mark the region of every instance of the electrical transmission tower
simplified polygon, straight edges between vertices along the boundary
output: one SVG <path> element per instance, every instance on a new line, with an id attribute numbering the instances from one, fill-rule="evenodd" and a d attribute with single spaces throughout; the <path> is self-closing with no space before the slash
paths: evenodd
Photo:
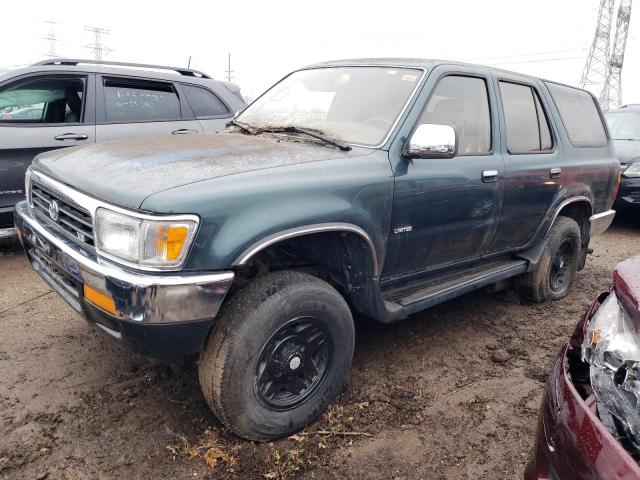
<path id="1" fill-rule="evenodd" d="M 235 72 L 231 69 L 231 53 L 228 53 L 228 66 L 226 71 L 225 69 L 225 71 L 227 75 L 227 79 L 228 83 L 232 83 L 233 78 L 232 74 Z"/>
<path id="2" fill-rule="evenodd" d="M 632 0 L 620 0 L 620 4 L 617 17 L 615 38 L 613 44 L 613 53 L 611 53 L 611 31 L 613 19 L 613 13 L 616 0 L 600 0 L 597 25 L 594 37 L 580 82 L 581 88 L 586 88 L 597 94 L 602 108 L 607 109 L 620 105 L 621 99 L 621 74 L 630 17 Z"/>
<path id="3" fill-rule="evenodd" d="M 45 55 L 50 58 L 54 58 L 58 56 L 56 48 L 56 44 L 59 40 L 56 35 L 55 30 L 55 25 L 58 23 L 51 20 L 45 20 L 44 23 L 48 24 L 48 28 L 47 35 L 41 38 L 48 41 L 48 51 Z"/>
<path id="4" fill-rule="evenodd" d="M 616 29 L 609 65 L 608 73 L 600 100 L 603 108 L 619 107 L 622 103 L 621 82 L 621 76 L 631 13 L 632 0 L 621 0 L 617 16 Z"/>
<path id="5" fill-rule="evenodd" d="M 97 61 L 103 60 L 103 56 L 112 50 L 109 48 L 104 46 L 102 42 L 102 35 L 108 35 L 112 32 L 106 29 L 98 27 L 91 27 L 89 26 L 84 29 L 94 34 L 94 43 L 84 46 L 93 52 L 94 58 Z"/>

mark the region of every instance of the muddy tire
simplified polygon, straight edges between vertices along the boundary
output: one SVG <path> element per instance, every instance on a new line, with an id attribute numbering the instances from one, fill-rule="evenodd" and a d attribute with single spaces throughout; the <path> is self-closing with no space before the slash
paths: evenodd
<path id="1" fill-rule="evenodd" d="M 538 264 L 533 271 L 525 274 L 516 279 L 516 289 L 524 297 L 535 302 L 554 301 L 565 297 L 569 291 L 573 282 L 582 258 L 580 229 L 576 221 L 568 217 L 558 216 L 547 237 L 546 244 Z"/>
<path id="2" fill-rule="evenodd" d="M 238 435 L 247 439 L 265 441 L 289 435 L 301 429 L 318 417 L 341 390 L 352 359 L 354 344 L 354 325 L 349 307 L 341 295 L 324 281 L 307 274 L 296 272 L 275 272 L 258 279 L 229 299 L 216 323 L 199 360 L 199 380 L 205 398 L 218 419 Z"/>

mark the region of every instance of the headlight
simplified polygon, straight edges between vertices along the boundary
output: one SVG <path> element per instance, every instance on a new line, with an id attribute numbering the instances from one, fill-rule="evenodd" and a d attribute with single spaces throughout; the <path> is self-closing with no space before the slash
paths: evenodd
<path id="1" fill-rule="evenodd" d="M 590 364 L 590 380 L 595 396 L 621 423 L 627 432 L 635 438 L 640 437 L 640 337 L 634 329 L 629 319 L 619 304 L 616 295 L 612 292 L 597 310 L 587 327 L 582 347 L 582 359 Z"/>
<path id="2" fill-rule="evenodd" d="M 186 256 L 197 226 L 196 219 L 184 219 L 174 220 L 139 218 L 102 208 L 98 208 L 96 213 L 95 228 L 96 249 L 100 252 L 137 265 L 160 268 L 169 268 L 181 265 Z"/>
<path id="3" fill-rule="evenodd" d="M 623 176 L 631 178 L 635 178 L 640 177 L 640 162 L 637 162 L 633 163 L 624 171 Z"/>

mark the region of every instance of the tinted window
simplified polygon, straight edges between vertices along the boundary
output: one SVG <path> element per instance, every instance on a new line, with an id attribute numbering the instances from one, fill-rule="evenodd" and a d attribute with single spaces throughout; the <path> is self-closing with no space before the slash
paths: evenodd
<path id="1" fill-rule="evenodd" d="M 176 93 L 171 85 L 159 83 L 136 83 L 122 80 L 106 79 L 104 85 L 106 121 L 111 122 L 129 122 L 175 120 L 180 119 L 180 104 Z"/>
<path id="2" fill-rule="evenodd" d="M 439 82 L 421 118 L 420 123 L 451 125 L 456 129 L 458 136 L 458 151 L 460 155 L 489 153 L 491 147 L 491 121 L 486 83 L 483 79 L 459 76 L 447 76 Z"/>
<path id="3" fill-rule="evenodd" d="M 84 92 L 85 81 L 80 78 L 52 78 L 46 79 L 32 79 L 17 83 L 0 90 L 0 121 L 8 123 L 76 123 L 82 121 Z"/>
<path id="4" fill-rule="evenodd" d="M 591 147 L 604 146 L 607 142 L 606 132 L 600 117 L 598 109 L 594 100 L 588 92 L 581 90 L 556 84 L 549 83 L 548 86 L 559 112 L 568 135 L 573 145 L 578 146 Z"/>
<path id="5" fill-rule="evenodd" d="M 537 94 L 534 89 L 528 86 L 506 82 L 499 82 L 506 127 L 507 145 L 509 152 L 527 152 L 547 150 L 551 148 L 551 137 L 548 123 Z"/>
<path id="6" fill-rule="evenodd" d="M 229 114 L 228 108 L 210 91 L 204 88 L 186 85 L 182 85 L 183 90 L 194 113 L 197 118 L 212 116 L 225 116 Z"/>

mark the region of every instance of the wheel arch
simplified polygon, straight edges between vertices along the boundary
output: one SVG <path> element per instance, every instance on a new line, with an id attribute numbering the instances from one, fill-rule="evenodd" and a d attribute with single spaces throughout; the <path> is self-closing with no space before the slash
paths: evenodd
<path id="1" fill-rule="evenodd" d="M 367 232 L 362 228 L 354 224 L 339 222 L 321 223 L 313 224 L 291 228 L 275 233 L 269 235 L 255 242 L 245 249 L 236 259 L 232 264 L 233 267 L 238 267 L 246 265 L 258 254 L 266 249 L 279 243 L 295 238 L 319 234 L 331 233 L 340 234 L 349 234 L 354 235 L 361 240 L 367 249 L 371 263 L 371 274 L 377 278 L 380 272 L 380 268 L 374 242 Z"/>
<path id="2" fill-rule="evenodd" d="M 581 196 L 577 197 L 573 197 L 564 201 L 559 207 L 549 227 L 550 228 L 555 222 L 558 216 L 563 216 L 574 219 L 579 226 L 581 233 L 581 237 L 582 247 L 584 248 L 588 246 L 590 239 L 590 218 L 593 213 L 593 207 L 591 201 L 586 197 Z"/>

